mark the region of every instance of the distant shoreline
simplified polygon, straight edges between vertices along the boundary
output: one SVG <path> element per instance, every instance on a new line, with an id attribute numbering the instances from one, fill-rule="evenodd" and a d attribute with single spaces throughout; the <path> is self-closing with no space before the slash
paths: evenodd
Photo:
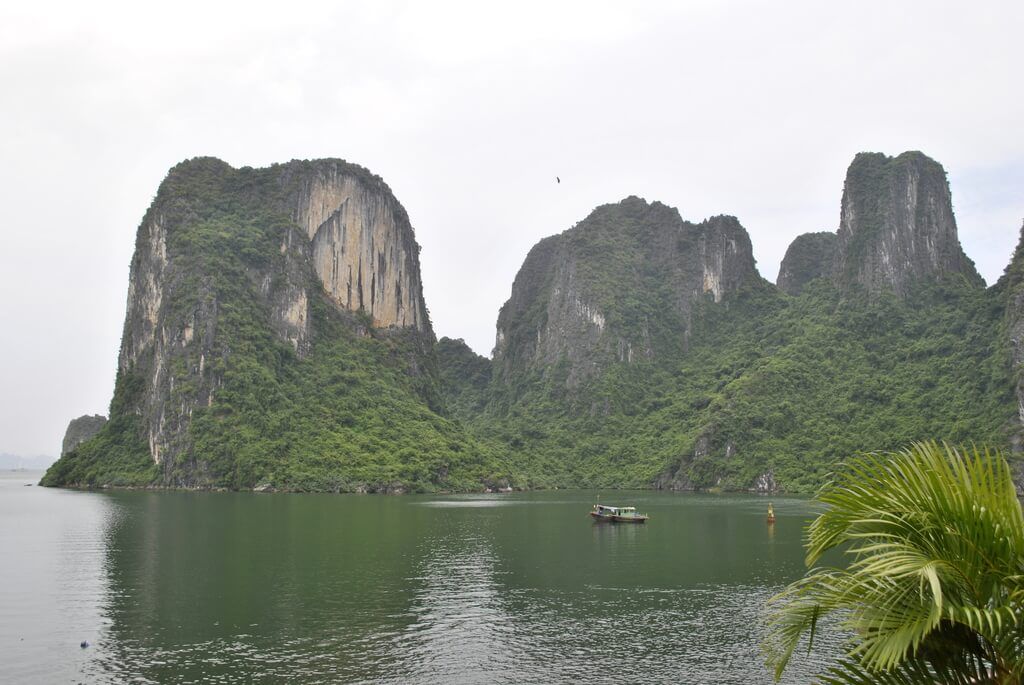
<path id="1" fill-rule="evenodd" d="M 750 490 L 724 490 L 719 488 L 675 490 L 661 488 L 561 487 L 516 488 L 504 490 L 421 490 L 397 488 L 375 488 L 344 490 L 311 490 L 276 488 L 233 488 L 210 486 L 191 487 L 156 485 L 105 485 L 89 486 L 65 484 L 41 486 L 57 489 L 81 491 L 145 491 L 280 494 L 358 495 L 381 496 L 452 495 L 506 495 L 518 493 L 565 491 L 598 491 L 612 493 L 624 493 L 629 492 L 716 495 L 755 495 L 765 497 L 789 497 L 803 499 L 811 497 L 814 493 L 777 491 L 769 492 Z"/>

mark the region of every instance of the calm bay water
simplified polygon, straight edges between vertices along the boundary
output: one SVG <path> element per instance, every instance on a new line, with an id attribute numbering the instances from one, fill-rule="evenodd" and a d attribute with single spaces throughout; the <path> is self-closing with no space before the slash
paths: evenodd
<path id="1" fill-rule="evenodd" d="M 251 682 L 524 683 L 591 682 L 769 683 L 759 650 L 764 600 L 803 573 L 801 530 L 814 511 L 805 500 L 774 498 L 778 522 L 770 529 L 764 522 L 767 499 L 754 496 L 677 495 L 651 492 L 603 493 L 602 502 L 636 505 L 653 516 L 647 525 L 592 524 L 586 514 L 598 493 L 577 491 L 464 496 L 358 496 L 166 492 L 78 492 L 29 487 L 41 474 L 2 473 L 0 485 L 0 682 L 27 683 L 246 683 Z M 835 649 L 827 635 L 814 654 L 798 656 L 783 682 L 805 683 Z"/>

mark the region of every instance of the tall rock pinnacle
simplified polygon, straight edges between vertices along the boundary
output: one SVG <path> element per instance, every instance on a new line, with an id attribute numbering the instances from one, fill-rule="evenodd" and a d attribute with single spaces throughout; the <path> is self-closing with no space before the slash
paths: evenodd
<path id="1" fill-rule="evenodd" d="M 267 329 L 302 358 L 309 352 L 313 337 L 312 300 L 325 296 L 339 312 L 361 312 L 373 328 L 396 328 L 433 336 L 422 294 L 417 244 L 408 217 L 383 181 L 362 168 L 339 160 L 295 161 L 262 169 L 236 169 L 214 158 L 199 158 L 179 164 L 169 173 L 139 228 L 130 277 L 126 318 L 119 360 L 119 385 L 133 377 L 132 408 L 145 422 L 150 454 L 157 465 L 188 449 L 188 429 L 195 407 L 212 407 L 233 347 L 243 344 L 257 329 L 237 330 L 233 325 L 242 318 L 267 322 Z"/>
<path id="2" fill-rule="evenodd" d="M 982 286 L 983 282 L 973 263 L 964 253 L 959 242 L 945 171 L 940 164 L 919 152 L 906 152 L 894 158 L 878 153 L 859 153 L 848 168 L 843 194 L 835 276 L 839 287 L 860 286 L 873 293 L 889 290 L 900 296 L 906 295 L 913 282 L 960 275 L 971 285 Z"/>

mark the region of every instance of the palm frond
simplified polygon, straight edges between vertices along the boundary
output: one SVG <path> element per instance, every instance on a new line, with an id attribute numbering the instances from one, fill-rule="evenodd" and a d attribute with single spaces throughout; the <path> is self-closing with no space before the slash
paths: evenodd
<path id="1" fill-rule="evenodd" d="M 778 680 L 803 635 L 813 630 L 820 616 L 841 611 L 844 626 L 855 636 L 846 659 L 830 674 L 831 682 L 883 682 L 881 673 L 897 682 L 923 682 L 913 679 L 927 673 L 931 682 L 980 682 L 988 667 L 1003 674 L 1024 672 L 1021 644 L 1024 625 L 1024 520 L 1008 466 L 999 454 L 986 449 L 959 450 L 945 444 L 924 441 L 898 453 L 865 455 L 851 460 L 816 497 L 827 507 L 806 529 L 808 575 L 770 601 L 765 654 Z M 846 569 L 828 569 L 815 566 L 825 553 L 838 548 L 849 561 Z"/>

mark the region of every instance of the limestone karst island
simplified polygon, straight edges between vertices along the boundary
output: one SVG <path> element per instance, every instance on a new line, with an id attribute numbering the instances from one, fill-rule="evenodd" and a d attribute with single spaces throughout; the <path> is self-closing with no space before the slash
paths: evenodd
<path id="1" fill-rule="evenodd" d="M 775 285 L 758 275 L 748 234 L 736 216 L 722 215 L 691 221 L 667 204 L 631 196 L 596 208 L 571 228 L 538 242 L 529 252 L 498 315 L 493 356 L 481 358 L 458 339 L 435 338 L 424 293 L 413 221 L 382 179 L 356 164 L 330 159 L 236 169 L 215 158 L 195 158 L 171 168 L 138 228 L 110 420 L 71 425 L 63 456 L 47 471 L 42 484 L 79 487 L 113 486 L 347 492 L 480 492 L 499 489 L 622 488 L 808 493 L 820 486 L 843 458 L 860 452 L 894 450 L 935 435 L 956 444 L 985 444 L 1014 454 L 1021 436 L 1024 249 L 1010 255 L 1004 276 L 988 288 L 961 247 L 945 170 L 922 152 L 857 154 L 841 188 L 836 188 L 839 231 L 801 235 L 788 248 Z"/>

